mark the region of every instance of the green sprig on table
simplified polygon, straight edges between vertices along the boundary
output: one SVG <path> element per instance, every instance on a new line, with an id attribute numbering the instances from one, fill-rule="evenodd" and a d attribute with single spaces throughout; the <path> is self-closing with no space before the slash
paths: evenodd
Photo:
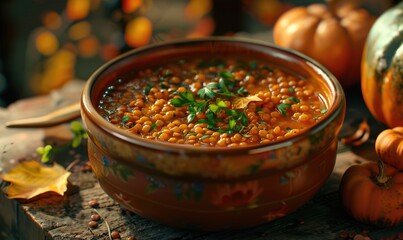
<path id="1" fill-rule="evenodd" d="M 70 130 L 73 134 L 73 138 L 66 144 L 60 147 L 52 147 L 54 146 L 48 144 L 42 147 L 38 147 L 36 150 L 39 155 L 41 155 L 41 162 L 45 163 L 49 163 L 56 152 L 63 150 L 67 147 L 78 148 L 81 144 L 83 139 L 87 139 L 88 137 L 87 133 L 82 125 L 79 121 L 74 121 L 70 123 Z"/>

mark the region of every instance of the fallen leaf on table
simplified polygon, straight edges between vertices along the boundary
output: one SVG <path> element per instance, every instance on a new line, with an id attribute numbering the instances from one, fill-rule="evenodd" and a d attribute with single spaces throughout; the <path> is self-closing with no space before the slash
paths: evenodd
<path id="1" fill-rule="evenodd" d="M 341 141 L 343 144 L 351 146 L 358 146 L 364 143 L 369 139 L 370 135 L 370 127 L 366 119 L 363 119 L 363 120 L 359 125 L 357 129 L 352 135 L 342 138 Z"/>
<path id="2" fill-rule="evenodd" d="M 18 198 L 29 199 L 46 192 L 54 192 L 63 195 L 67 188 L 68 178 L 71 173 L 63 168 L 62 166 L 55 163 L 50 167 L 43 165 L 36 161 L 24 161 L 13 169 L 1 177 L 4 181 L 11 182 L 5 192 L 8 198 Z"/>
<path id="3" fill-rule="evenodd" d="M 251 102 L 261 101 L 263 100 L 255 95 L 251 95 L 251 96 L 237 98 L 234 100 L 233 107 L 236 109 L 244 108 Z"/>

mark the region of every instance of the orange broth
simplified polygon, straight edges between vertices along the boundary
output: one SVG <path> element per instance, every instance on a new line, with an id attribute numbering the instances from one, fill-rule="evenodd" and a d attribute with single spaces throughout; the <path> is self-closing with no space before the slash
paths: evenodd
<path id="1" fill-rule="evenodd" d="M 327 111 L 326 103 L 320 99 L 320 89 L 307 80 L 286 72 L 263 61 L 252 60 L 243 58 L 227 58 L 211 60 L 199 59 L 176 60 L 160 66 L 136 71 L 132 77 L 124 81 L 119 81 L 114 85 L 109 86 L 99 101 L 98 109 L 103 117 L 116 126 L 147 139 L 179 144 L 187 144 L 196 146 L 229 147 L 264 144 L 290 137 L 301 132 L 315 124 Z"/>

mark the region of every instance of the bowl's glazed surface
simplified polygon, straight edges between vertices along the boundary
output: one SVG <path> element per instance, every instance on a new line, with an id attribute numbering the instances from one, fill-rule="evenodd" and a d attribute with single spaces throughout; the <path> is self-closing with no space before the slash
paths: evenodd
<path id="1" fill-rule="evenodd" d="M 332 172 L 336 160 L 337 138 L 345 115 L 345 100 L 343 90 L 335 78 L 325 69 L 315 62 L 297 53 L 264 43 L 247 40 L 228 38 L 208 38 L 210 39 L 189 40 L 155 45 L 131 51 L 104 65 L 90 77 L 83 92 L 82 103 L 82 117 L 89 135 L 88 154 L 95 174 L 105 192 L 124 207 L 140 215 L 168 225 L 203 230 L 219 230 L 244 228 L 264 223 L 286 215 L 294 211 L 313 197 Z M 147 140 L 118 128 L 108 122 L 99 115 L 96 109 L 99 99 L 109 84 L 127 76 L 134 69 L 140 69 L 149 65 L 181 56 L 193 56 L 198 54 L 225 55 L 236 54 L 262 58 L 281 68 L 286 69 L 315 83 L 322 92 L 322 96 L 328 107 L 328 112 L 317 124 L 303 133 L 294 137 L 267 145 L 227 148 L 194 147 Z"/>

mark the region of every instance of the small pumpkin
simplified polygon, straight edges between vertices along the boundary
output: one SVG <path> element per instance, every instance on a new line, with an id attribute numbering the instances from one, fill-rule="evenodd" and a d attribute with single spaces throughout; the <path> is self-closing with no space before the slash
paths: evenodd
<path id="1" fill-rule="evenodd" d="M 362 94 L 366 105 L 373 116 L 381 122 L 385 124 L 390 128 L 399 126 L 403 126 L 403 32 L 403 1 L 381 15 L 374 24 L 370 31 L 364 47 L 361 70 L 361 84 Z"/>
<path id="2" fill-rule="evenodd" d="M 306 7 L 302 6 L 293 8 L 281 15 L 274 25 L 273 34 L 274 43 L 280 46 L 294 49 L 311 57 L 319 62 L 331 71 L 336 77 L 344 88 L 348 88 L 352 86 L 360 83 L 360 68 L 362 52 L 367 35 L 376 18 L 367 11 L 363 9 L 350 8 L 353 5 L 345 5 L 337 6 L 334 1 L 329 1 L 328 5 L 322 4 L 312 4 Z"/>
<path id="3" fill-rule="evenodd" d="M 398 127 L 391 129 L 385 129 L 377 136 L 375 144 L 375 149 L 380 159 L 381 159 L 386 163 L 393 166 L 399 170 L 403 170 L 403 125 L 402 127 Z"/>
<path id="4" fill-rule="evenodd" d="M 344 210 L 358 221 L 368 224 L 379 226 L 384 226 L 388 227 L 397 225 L 403 222 L 403 172 L 389 165 L 380 161 L 377 163 L 366 163 L 349 167 L 343 175 L 341 182 L 340 189 Z"/>

